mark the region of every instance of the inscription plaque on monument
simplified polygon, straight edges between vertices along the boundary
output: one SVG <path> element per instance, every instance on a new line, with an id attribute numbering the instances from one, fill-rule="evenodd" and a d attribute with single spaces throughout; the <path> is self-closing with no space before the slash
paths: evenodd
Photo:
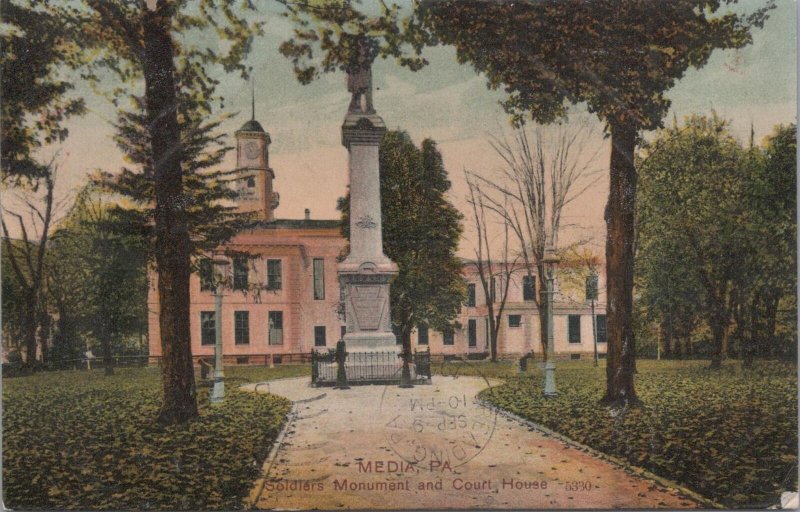
<path id="1" fill-rule="evenodd" d="M 351 287 L 354 293 L 353 301 L 354 310 L 359 326 L 363 330 L 379 330 L 380 323 L 386 300 L 386 296 L 383 292 L 383 288 L 379 285 L 363 285 Z"/>

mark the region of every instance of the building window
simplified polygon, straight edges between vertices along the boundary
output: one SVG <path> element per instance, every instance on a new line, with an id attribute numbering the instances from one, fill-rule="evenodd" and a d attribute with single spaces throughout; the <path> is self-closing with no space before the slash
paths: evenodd
<path id="1" fill-rule="evenodd" d="M 267 286 L 268 290 L 282 290 L 282 262 L 278 259 L 267 259 Z"/>
<path id="2" fill-rule="evenodd" d="M 215 313 L 212 311 L 202 311 L 200 315 L 201 329 L 201 345 L 214 345 L 216 340 L 215 317 Z"/>
<path id="3" fill-rule="evenodd" d="M 508 318 L 509 327 L 512 328 L 517 328 L 521 326 L 521 315 L 509 315 Z"/>
<path id="4" fill-rule="evenodd" d="M 476 284 L 467 284 L 467 300 L 466 307 L 476 307 Z"/>
<path id="5" fill-rule="evenodd" d="M 346 327 L 347 326 L 344 325 L 340 326 L 340 335 L 341 339 L 343 339 L 346 333 Z"/>
<path id="6" fill-rule="evenodd" d="M 254 177 L 251 176 L 247 178 L 247 187 L 250 188 L 254 188 L 255 186 L 255 181 Z"/>
<path id="7" fill-rule="evenodd" d="M 597 315 L 596 320 L 596 325 L 597 333 L 596 331 L 597 339 L 597 343 L 607 343 L 607 319 L 606 315 Z"/>
<path id="8" fill-rule="evenodd" d="M 314 332 L 315 346 L 322 347 L 326 346 L 326 326 L 314 326 Z"/>
<path id="9" fill-rule="evenodd" d="M 248 276 L 249 270 L 247 257 L 242 256 L 233 257 L 233 269 L 234 277 L 233 288 L 236 290 L 246 290 L 248 287 Z"/>
<path id="10" fill-rule="evenodd" d="M 211 259 L 205 258 L 199 261 L 200 291 L 208 291 L 214 289 L 213 276 L 213 264 Z"/>
<path id="11" fill-rule="evenodd" d="M 453 328 L 448 326 L 444 329 L 443 334 L 443 345 L 454 345 L 454 332 Z"/>
<path id="12" fill-rule="evenodd" d="M 535 276 L 527 275 L 523 277 L 523 301 L 536 301 L 536 296 L 535 298 L 536 291 Z"/>
<path id="13" fill-rule="evenodd" d="M 393 323 L 392 328 L 392 330 L 395 336 L 396 342 L 396 344 L 402 344 L 402 335 L 401 328 Z"/>
<path id="14" fill-rule="evenodd" d="M 581 343 L 580 322 L 580 315 L 568 315 L 568 339 L 569 343 Z"/>
<path id="15" fill-rule="evenodd" d="M 270 311 L 268 315 L 269 328 L 268 341 L 270 345 L 283 345 L 283 311 Z"/>
<path id="16" fill-rule="evenodd" d="M 418 326 L 418 345 L 428 345 L 429 341 L 429 331 L 427 326 Z"/>
<path id="17" fill-rule="evenodd" d="M 313 275 L 314 297 L 315 300 L 323 300 L 325 297 L 324 272 L 324 259 L 320 258 L 315 258 L 313 261 Z"/>
<path id="18" fill-rule="evenodd" d="M 468 347 L 477 347 L 477 319 L 468 319 Z"/>
<path id="19" fill-rule="evenodd" d="M 235 344 L 239 345 L 244 344 L 249 344 L 249 311 L 235 311 Z"/>
<path id="20" fill-rule="evenodd" d="M 495 277 L 491 277 L 490 286 L 490 298 L 492 303 L 496 302 L 497 293 L 497 281 Z"/>

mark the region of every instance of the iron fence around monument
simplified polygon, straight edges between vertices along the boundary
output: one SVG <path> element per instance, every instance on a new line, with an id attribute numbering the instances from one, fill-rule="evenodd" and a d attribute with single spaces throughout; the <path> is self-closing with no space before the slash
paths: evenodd
<path id="1" fill-rule="evenodd" d="M 402 367 L 402 360 L 396 352 L 347 352 L 346 364 L 347 379 L 348 383 L 353 385 L 364 384 L 396 384 L 400 382 Z M 331 386 L 336 384 L 337 378 L 338 365 L 335 359 L 335 351 L 331 349 L 327 352 L 320 352 L 312 351 L 311 355 L 312 375 L 312 386 Z M 431 359 L 429 351 L 419 352 L 414 352 L 412 359 L 414 382 L 418 384 L 431 382 Z"/>

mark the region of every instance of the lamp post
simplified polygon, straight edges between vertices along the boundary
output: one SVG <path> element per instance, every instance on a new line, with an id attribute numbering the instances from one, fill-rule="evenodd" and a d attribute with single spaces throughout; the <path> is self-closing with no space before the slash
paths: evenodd
<path id="1" fill-rule="evenodd" d="M 598 366 L 597 328 L 596 325 L 595 302 L 598 297 L 598 275 L 594 268 L 590 268 L 590 273 L 586 279 L 586 298 L 591 301 L 592 324 L 593 330 L 594 354 L 594 366 Z"/>
<path id="2" fill-rule="evenodd" d="M 214 384 L 210 403 L 223 403 L 225 391 L 224 386 L 223 350 L 222 341 L 222 314 L 223 280 L 226 268 L 229 264 L 228 260 L 217 256 L 212 262 L 214 271 L 215 299 L 215 353 Z"/>
<path id="3" fill-rule="evenodd" d="M 547 277 L 547 359 L 545 365 L 544 397 L 555 397 L 557 393 L 555 379 L 554 323 L 553 319 L 554 315 L 554 273 L 556 265 L 559 263 L 560 259 L 552 246 L 548 246 L 545 250 L 544 257 L 542 261 L 546 265 Z"/>
<path id="4" fill-rule="evenodd" d="M 410 366 L 410 361 L 411 355 L 409 351 L 405 347 L 405 341 L 404 346 L 402 354 L 403 361 L 403 365 L 401 371 L 401 378 L 399 388 L 413 388 L 414 386 L 411 379 Z"/>

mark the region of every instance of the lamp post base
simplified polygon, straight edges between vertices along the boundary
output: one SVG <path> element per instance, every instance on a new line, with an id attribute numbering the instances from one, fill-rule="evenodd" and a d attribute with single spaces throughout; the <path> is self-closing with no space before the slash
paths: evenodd
<path id="1" fill-rule="evenodd" d="M 212 403 L 220 403 L 224 402 L 225 389 L 224 388 L 224 379 L 221 377 L 215 377 L 214 384 L 210 401 Z"/>
<path id="2" fill-rule="evenodd" d="M 545 397 L 553 397 L 557 396 L 557 393 L 555 379 L 555 363 L 549 360 L 545 364 L 545 376 L 544 393 L 543 393 Z"/>
<path id="3" fill-rule="evenodd" d="M 404 357 L 404 361 L 401 373 L 401 380 L 398 388 L 413 388 L 414 386 L 412 383 L 410 370 L 409 366 L 409 362 Z"/>

